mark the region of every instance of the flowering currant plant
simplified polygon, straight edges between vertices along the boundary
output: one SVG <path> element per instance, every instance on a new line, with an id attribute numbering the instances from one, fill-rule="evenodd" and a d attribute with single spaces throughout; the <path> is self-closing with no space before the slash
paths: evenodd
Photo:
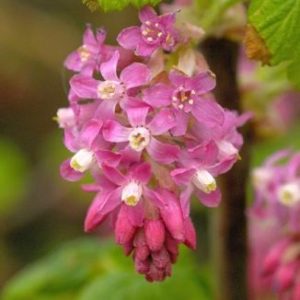
<path id="1" fill-rule="evenodd" d="M 59 125 L 64 131 L 64 144 L 74 154 L 61 165 L 61 175 L 68 181 L 78 181 L 87 171 L 92 175 L 93 183 L 83 185 L 83 190 L 97 193 L 88 210 L 84 226 L 86 232 L 94 231 L 105 220 L 110 222 L 114 230 L 116 242 L 123 247 L 126 255 L 132 255 L 137 273 L 144 274 L 147 281 L 161 281 L 171 274 L 172 264 L 176 262 L 180 243 L 194 250 L 196 246 L 196 234 L 190 215 L 190 202 L 194 195 L 206 207 L 217 207 L 222 197 L 215 178 L 227 172 L 238 159 L 243 140 L 237 129 L 247 121 L 248 115 L 240 115 L 236 112 L 225 109 L 216 102 L 212 93 L 216 85 L 216 77 L 209 69 L 201 54 L 196 49 L 195 39 L 200 31 L 184 32 L 176 27 L 176 11 L 159 15 L 148 5 L 139 12 L 140 25 L 122 29 L 117 38 L 119 46 L 110 46 L 105 43 L 106 32 L 101 28 L 94 33 L 88 24 L 84 33 L 82 45 L 67 57 L 64 67 L 74 72 L 70 80 L 69 107 L 58 109 L 57 116 Z"/>
<path id="2" fill-rule="evenodd" d="M 253 183 L 256 196 L 256 200 L 249 212 L 250 220 L 250 235 L 252 251 L 252 276 L 251 280 L 258 290 L 275 291 L 280 299 L 288 299 L 295 300 L 300 299 L 300 275 L 299 271 L 300 261 L 300 222 L 299 218 L 300 208 L 300 153 L 293 153 L 287 149 L 276 153 L 266 160 L 262 166 L 253 170 Z M 261 231 L 261 238 L 256 237 L 258 231 Z"/>

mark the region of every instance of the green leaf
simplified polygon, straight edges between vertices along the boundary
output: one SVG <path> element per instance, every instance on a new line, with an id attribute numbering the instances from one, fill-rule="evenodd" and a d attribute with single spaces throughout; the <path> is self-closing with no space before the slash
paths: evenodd
<path id="1" fill-rule="evenodd" d="M 172 278 L 168 278 L 164 283 L 154 284 L 146 282 L 144 278 L 135 273 L 132 259 L 124 256 L 121 248 L 111 242 L 99 242 L 93 239 L 84 239 L 70 242 L 52 254 L 30 266 L 16 276 L 4 289 L 2 300 L 22 300 L 26 299 L 43 300 L 71 300 L 126 299 L 142 299 L 146 300 L 159 299 L 197 299 L 201 300 L 212 299 L 210 283 L 206 266 L 202 267 L 196 264 L 191 251 L 183 249 L 174 270 Z"/>
<path id="2" fill-rule="evenodd" d="M 134 5 L 135 7 L 140 8 L 146 5 L 150 5 L 154 6 L 158 4 L 162 0 L 83 0 L 83 3 L 90 7 L 93 11 L 96 7 L 97 2 L 99 6 L 99 7 L 105 11 L 107 12 L 108 11 L 121 10 L 130 5 Z"/>
<path id="3" fill-rule="evenodd" d="M 18 201 L 21 200 L 25 193 L 28 182 L 28 163 L 26 158 L 23 152 L 9 139 L 0 137 L 0 170 L 1 168 L 0 177 L 0 214 L 6 213 L 12 209 L 17 205 Z"/>
<path id="4" fill-rule="evenodd" d="M 299 77 L 296 73 L 300 70 L 300 55 L 298 54 L 300 49 L 300 0 L 252 0 L 250 5 L 248 17 L 249 18 L 249 22 L 256 30 L 264 42 L 271 56 L 270 63 L 274 65 L 278 64 L 284 61 L 290 62 L 289 68 L 289 77 L 296 86 L 300 87 Z"/>

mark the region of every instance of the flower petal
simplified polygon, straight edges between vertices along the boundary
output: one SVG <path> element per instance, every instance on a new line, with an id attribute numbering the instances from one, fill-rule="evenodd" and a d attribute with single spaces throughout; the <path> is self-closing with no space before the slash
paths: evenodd
<path id="1" fill-rule="evenodd" d="M 195 76 L 190 80 L 188 86 L 186 87 L 196 91 L 199 94 L 203 94 L 208 92 L 214 89 L 216 85 L 216 78 L 214 74 L 212 72 L 208 71 L 207 72 L 203 72 L 198 74 Z"/>
<path id="2" fill-rule="evenodd" d="M 145 107 L 128 108 L 127 110 L 127 114 L 129 122 L 132 127 L 141 126 L 145 125 L 146 121 L 146 119 L 149 109 L 149 107 L 143 106 Z"/>
<path id="3" fill-rule="evenodd" d="M 108 150 L 99 150 L 95 153 L 96 159 L 97 161 L 100 166 L 104 163 L 109 166 L 113 167 L 117 167 L 119 164 L 121 160 L 122 156 L 121 154 L 118 154 Z"/>
<path id="4" fill-rule="evenodd" d="M 152 176 L 152 174 L 151 165 L 147 163 L 142 163 L 133 167 L 132 172 L 132 178 L 144 184 L 147 184 Z"/>
<path id="5" fill-rule="evenodd" d="M 98 226 L 100 225 L 100 224 L 110 212 L 114 210 L 117 206 L 121 204 L 121 189 L 120 187 L 112 191 L 104 191 L 99 193 L 95 198 L 93 202 L 89 208 L 86 216 L 84 226 L 85 232 L 89 232 L 93 230 Z"/>
<path id="6" fill-rule="evenodd" d="M 112 167 L 107 165 L 103 165 L 102 167 L 104 176 L 112 182 L 119 186 L 123 185 L 126 181 L 126 177 L 116 169 Z"/>
<path id="7" fill-rule="evenodd" d="M 143 7 L 140 11 L 139 14 L 139 18 L 142 23 L 158 17 L 155 11 L 152 7 L 147 5 L 148 6 Z"/>
<path id="8" fill-rule="evenodd" d="M 118 102 L 117 100 L 112 99 L 110 100 L 103 100 L 99 105 L 96 110 L 95 114 L 95 118 L 97 118 L 100 120 L 104 121 L 108 120 L 112 120 L 114 119 L 115 111 L 116 106 Z"/>
<path id="9" fill-rule="evenodd" d="M 100 70 L 101 74 L 105 80 L 118 81 L 119 81 L 117 74 L 117 67 L 120 56 L 119 52 L 117 51 L 115 51 L 112 56 L 109 60 L 105 62 L 100 65 Z"/>
<path id="10" fill-rule="evenodd" d="M 150 142 L 146 149 L 151 157 L 158 162 L 162 163 L 167 164 L 171 163 L 178 159 L 179 151 L 180 151 L 179 147 L 175 145 L 167 144 L 161 142 L 152 137 Z"/>
<path id="11" fill-rule="evenodd" d="M 83 177 L 84 173 L 78 172 L 73 169 L 70 165 L 70 159 L 69 159 L 65 161 L 60 165 L 60 173 L 63 178 L 68 181 L 74 182 L 79 180 Z"/>
<path id="12" fill-rule="evenodd" d="M 174 110 L 174 113 L 176 121 L 176 125 L 175 127 L 171 129 L 171 133 L 175 136 L 181 136 L 185 134 L 187 129 L 188 124 L 189 116 L 188 114 L 181 110 Z"/>
<path id="13" fill-rule="evenodd" d="M 185 82 L 191 79 L 183 74 L 183 73 L 176 70 L 172 70 L 169 75 L 169 79 L 174 86 L 177 87 L 181 86 L 185 86 Z"/>
<path id="14" fill-rule="evenodd" d="M 64 67 L 69 70 L 78 72 L 81 70 L 82 66 L 83 65 L 79 54 L 77 50 L 71 52 L 67 57 L 64 62 Z"/>
<path id="15" fill-rule="evenodd" d="M 82 146 L 86 148 L 91 149 L 92 147 L 92 145 L 96 138 L 99 134 L 102 126 L 102 122 L 95 119 L 94 119 L 85 124 L 80 134 L 80 141 Z"/>
<path id="16" fill-rule="evenodd" d="M 153 107 L 158 107 L 167 106 L 171 103 L 171 99 L 173 90 L 173 88 L 165 84 L 160 83 L 149 88 L 144 91 L 144 95 L 143 100 L 148 104 Z"/>
<path id="17" fill-rule="evenodd" d="M 98 81 L 91 77 L 82 75 L 79 74 L 72 77 L 70 81 L 70 85 L 73 92 L 79 97 L 85 99 L 96 99 L 98 98 L 97 91 L 97 87 L 99 83 Z"/>
<path id="18" fill-rule="evenodd" d="M 217 188 L 215 191 L 209 193 L 205 193 L 200 190 L 196 189 L 195 188 L 194 192 L 197 196 L 200 202 L 204 205 L 208 207 L 216 207 L 220 204 L 221 200 L 221 194 L 220 189 Z"/>
<path id="19" fill-rule="evenodd" d="M 139 63 L 132 63 L 132 64 L 123 69 L 123 70 L 120 75 L 120 79 L 125 85 L 127 89 L 133 88 L 134 87 L 138 87 L 146 84 L 150 79 L 150 70 L 145 64 Z"/>
<path id="20" fill-rule="evenodd" d="M 205 100 L 198 98 L 195 102 L 192 108 L 192 113 L 196 119 L 200 122 L 205 123 L 205 125 L 211 126 L 222 125 L 224 121 L 224 111 L 221 106 L 214 101 L 210 100 Z"/>
<path id="21" fill-rule="evenodd" d="M 155 50 L 158 49 L 158 45 L 152 45 L 148 44 L 141 39 L 139 43 L 137 44 L 135 54 L 139 56 L 147 57 L 152 55 Z"/>
<path id="22" fill-rule="evenodd" d="M 140 28 L 137 26 L 133 26 L 124 29 L 120 32 L 117 38 L 118 43 L 124 48 L 134 50 L 137 46 L 141 39 L 141 35 Z"/>
<path id="23" fill-rule="evenodd" d="M 104 139 L 110 142 L 123 142 L 128 141 L 129 135 L 132 130 L 131 128 L 128 128 L 121 125 L 117 122 L 112 120 L 109 120 L 104 123 L 102 132 L 103 134 Z"/>
<path id="24" fill-rule="evenodd" d="M 184 240 L 184 225 L 182 212 L 178 200 L 174 194 L 164 189 L 161 189 L 153 193 L 164 205 L 160 207 L 161 216 L 167 228 L 174 239 L 182 241 Z"/>
<path id="25" fill-rule="evenodd" d="M 196 171 L 194 168 L 176 168 L 178 169 L 174 169 L 171 173 L 171 175 L 176 184 L 181 185 L 188 185 L 191 181 L 192 178 Z"/>
<path id="26" fill-rule="evenodd" d="M 189 184 L 186 189 L 184 189 L 180 195 L 180 203 L 183 214 L 184 219 L 188 218 L 190 214 L 190 208 L 191 196 L 193 192 L 193 186 L 190 184 Z"/>
<path id="27" fill-rule="evenodd" d="M 83 44 L 86 46 L 95 46 L 97 44 L 94 33 L 93 32 L 92 28 L 90 24 L 87 24 L 86 27 L 85 31 L 83 35 Z"/>
<path id="28" fill-rule="evenodd" d="M 176 125 L 176 123 L 174 115 L 171 109 L 163 109 L 159 111 L 147 125 L 147 126 L 150 130 L 152 135 L 160 135 L 165 133 Z"/>

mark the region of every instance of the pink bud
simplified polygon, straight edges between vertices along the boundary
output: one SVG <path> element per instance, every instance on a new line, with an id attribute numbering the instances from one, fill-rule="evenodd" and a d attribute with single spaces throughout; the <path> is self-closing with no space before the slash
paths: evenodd
<path id="1" fill-rule="evenodd" d="M 165 269 L 168 264 L 170 264 L 170 257 L 168 253 L 168 252 L 164 246 L 160 251 L 154 252 L 152 254 L 153 264 L 159 269 Z"/>
<path id="2" fill-rule="evenodd" d="M 150 261 L 148 259 L 144 260 L 143 261 L 136 258 L 135 261 L 135 268 L 138 273 L 142 274 L 146 274 L 150 269 Z"/>
<path id="3" fill-rule="evenodd" d="M 179 251 L 178 246 L 178 242 L 171 237 L 169 236 L 167 236 L 166 241 L 166 247 L 169 253 L 171 260 L 172 263 L 174 263 L 176 262 Z"/>
<path id="4" fill-rule="evenodd" d="M 184 241 L 185 237 L 184 236 L 184 230 L 183 217 L 181 209 L 179 202 L 173 194 L 165 190 L 163 190 L 159 193 L 155 193 L 159 199 L 163 197 L 164 204 L 160 209 L 161 216 L 166 226 L 170 233 L 176 240 L 180 241 Z"/>
<path id="5" fill-rule="evenodd" d="M 185 236 L 186 238 L 184 242 L 186 246 L 194 250 L 196 249 L 196 232 L 193 224 L 190 218 L 186 218 L 188 219 L 185 219 L 184 224 L 185 232 Z"/>
<path id="6" fill-rule="evenodd" d="M 150 267 L 150 269 L 146 276 L 146 280 L 151 281 L 149 282 L 156 281 L 163 281 L 165 278 L 165 274 L 164 270 L 161 270 L 157 268 L 153 263 Z"/>
<path id="7" fill-rule="evenodd" d="M 142 261 L 147 259 L 150 254 L 150 250 L 149 250 L 148 246 L 144 245 L 145 246 L 138 246 L 135 250 L 135 259 L 142 260 Z"/>
<path id="8" fill-rule="evenodd" d="M 149 247 L 151 251 L 156 251 L 160 250 L 164 243 L 165 237 L 165 228 L 161 220 L 147 220 L 145 223 L 145 236 L 147 244 Z"/>
<path id="9" fill-rule="evenodd" d="M 121 209 L 124 207 L 121 207 L 115 225 L 115 238 L 117 243 L 121 244 L 125 244 L 131 241 L 134 236 L 136 229 L 130 222 L 127 216 L 126 211 L 127 210 Z"/>

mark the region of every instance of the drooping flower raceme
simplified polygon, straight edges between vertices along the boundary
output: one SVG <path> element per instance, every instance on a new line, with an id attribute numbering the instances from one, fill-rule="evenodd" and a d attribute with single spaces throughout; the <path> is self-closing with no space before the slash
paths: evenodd
<path id="1" fill-rule="evenodd" d="M 250 282 L 258 293 L 263 294 L 263 293 L 272 292 L 278 295 L 280 299 L 288 299 L 295 300 L 300 298 L 300 284 L 299 280 L 300 272 L 300 242 L 299 238 L 300 230 L 300 223 L 299 219 L 300 207 L 300 153 L 293 153 L 289 150 L 283 150 L 276 153 L 266 160 L 263 165 L 253 170 L 252 176 L 256 199 L 249 213 L 250 229 L 250 242 L 251 254 L 250 267 L 251 271 L 250 276 Z M 261 232 L 259 240 L 257 237 L 257 232 Z"/>
<path id="2" fill-rule="evenodd" d="M 160 281 L 171 275 L 172 265 L 177 260 L 179 244 L 183 243 L 192 249 L 196 248 L 196 236 L 194 227 L 190 218 L 190 201 L 193 194 L 206 207 L 215 207 L 220 203 L 221 193 L 217 183 L 217 176 L 228 171 L 238 159 L 243 140 L 237 129 L 248 119 L 247 115 L 240 116 L 236 113 L 222 108 L 215 100 L 212 92 L 216 84 L 215 75 L 208 69 L 207 65 L 192 46 L 194 43 L 177 30 L 175 20 L 177 12 L 157 15 L 153 9 L 147 6 L 140 11 L 141 25 L 123 29 L 118 37 L 119 46 L 110 46 L 105 44 L 105 32 L 102 28 L 94 35 L 89 25 L 84 34 L 83 45 L 69 55 L 65 62 L 65 67 L 76 73 L 70 78 L 69 107 L 59 109 L 57 114 L 58 126 L 64 130 L 64 144 L 73 153 L 61 166 L 61 173 L 64 178 L 70 181 L 80 180 L 86 173 L 92 174 L 93 182 L 83 186 L 84 191 L 95 192 L 96 196 L 89 209 L 85 221 L 85 230 L 89 232 L 95 230 L 104 220 L 109 220 L 114 230 L 116 242 L 123 247 L 126 255 L 132 254 L 137 272 L 143 274 L 148 281 Z"/>

